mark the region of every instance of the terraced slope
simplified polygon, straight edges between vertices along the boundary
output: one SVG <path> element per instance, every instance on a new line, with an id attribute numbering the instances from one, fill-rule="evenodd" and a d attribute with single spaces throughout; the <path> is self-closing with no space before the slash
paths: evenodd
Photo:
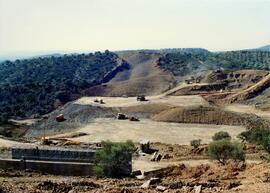
<path id="1" fill-rule="evenodd" d="M 237 93 L 230 96 L 226 97 L 224 101 L 230 103 L 242 101 L 252 98 L 259 95 L 261 93 L 265 90 L 269 88 L 270 86 L 270 74 L 269 74 L 260 81 L 252 86 L 242 91 L 238 92 Z"/>

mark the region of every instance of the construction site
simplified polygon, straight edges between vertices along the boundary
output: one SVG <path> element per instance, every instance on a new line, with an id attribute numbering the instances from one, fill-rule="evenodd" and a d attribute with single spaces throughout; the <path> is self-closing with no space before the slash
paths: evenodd
<path id="1" fill-rule="evenodd" d="M 161 53 L 141 51 L 125 51 L 117 53 L 123 64 L 128 65 L 128 69 L 117 67 L 110 74 L 110 78 L 103 83 L 86 89 L 82 96 L 63 104 L 59 105 L 59 101 L 55 101 L 56 106 L 54 110 L 46 114 L 24 118 L 13 117 L 6 123 L 0 126 L 0 192 L 7 193 L 26 193 L 43 192 L 47 193 L 106 192 L 136 193 L 143 192 L 169 192 L 204 193 L 221 192 L 230 193 L 234 192 L 243 193 L 268 193 L 270 188 L 270 170 L 266 151 L 259 145 L 241 140 L 238 136 L 244 132 L 259 128 L 270 129 L 270 75 L 268 71 L 260 70 L 226 70 L 217 68 L 213 70 L 193 67 L 194 59 L 186 60 L 185 74 L 178 76 L 160 67 L 160 61 Z M 95 158 L 99 151 L 105 149 L 102 142 L 108 140 L 112 143 L 123 143 L 130 139 L 134 144 L 136 149 L 131 153 L 125 154 L 123 164 L 119 170 L 124 170 L 125 176 L 121 178 L 99 177 L 95 171 Z M 213 141 L 213 135 L 222 131 L 229 135 L 231 141 L 241 143 L 245 156 L 245 161 L 238 162 L 231 160 L 225 165 L 209 157 L 209 146 Z"/>
<path id="2" fill-rule="evenodd" d="M 106 96 L 83 97 L 77 100 L 70 102 L 41 118 L 24 120 L 9 120 L 14 127 L 2 134 L 0 141 L 1 151 L 0 158 L 0 192 L 127 192 L 203 192 L 254 192 L 267 193 L 270 188 L 270 167 L 262 158 L 263 150 L 252 144 L 245 143 L 244 148 L 246 155 L 246 162 L 232 162 L 225 166 L 209 159 L 207 150 L 214 134 L 221 131 L 228 132 L 233 140 L 239 141 L 237 136 L 242 132 L 258 127 L 270 128 L 270 112 L 267 108 L 267 99 L 264 104 L 256 102 L 263 96 L 255 93 L 268 93 L 262 91 L 269 87 L 270 77 L 268 73 L 259 71 L 241 71 L 237 72 L 221 71 L 214 71 L 199 79 L 190 78 L 194 81 L 187 81 L 161 94 L 149 96 L 141 95 L 134 97 L 125 95 L 116 97 Z M 133 155 L 129 155 L 124 169 L 129 177 L 120 179 L 97 178 L 93 170 L 95 152 L 101 148 L 101 142 L 107 140 L 114 142 L 124 142 L 131 139 L 135 144 L 136 150 Z M 200 145 L 194 149 L 189 143 L 195 139 L 200 139 Z"/>

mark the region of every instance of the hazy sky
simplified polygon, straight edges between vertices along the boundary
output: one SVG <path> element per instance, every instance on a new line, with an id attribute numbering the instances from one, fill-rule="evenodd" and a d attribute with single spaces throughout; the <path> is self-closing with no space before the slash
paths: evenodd
<path id="1" fill-rule="evenodd" d="M 147 48 L 194 47 L 203 47 L 212 50 L 226 50 L 258 47 L 270 43 L 270 0 L 0 0 L 0 54 L 13 53 L 17 52 L 58 51 L 70 50 L 73 51 L 102 50 L 106 49 L 113 50 Z"/>

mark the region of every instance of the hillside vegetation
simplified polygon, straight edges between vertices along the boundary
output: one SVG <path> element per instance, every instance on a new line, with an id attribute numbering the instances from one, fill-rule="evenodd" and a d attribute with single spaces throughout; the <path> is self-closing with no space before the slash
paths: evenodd
<path id="1" fill-rule="evenodd" d="M 270 45 L 265 45 L 267 46 L 263 46 L 257 49 L 257 50 L 266 51 L 270 51 Z"/>
<path id="2" fill-rule="evenodd" d="M 5 120 L 8 116 L 18 116 L 22 117 L 36 114 L 40 115 L 48 112 L 60 105 L 76 98 L 80 95 L 82 90 L 101 83 L 108 80 L 114 75 L 113 70 L 125 62 L 118 58 L 116 54 L 107 51 L 104 53 L 97 52 L 93 54 L 65 55 L 60 57 L 32 58 L 34 59 L 17 60 L 13 62 L 9 61 L 0 64 L 0 103 L 1 121 Z"/>
<path id="3" fill-rule="evenodd" d="M 208 70 L 220 68 L 237 70 L 240 69 L 251 69 L 270 70 L 270 52 L 266 51 L 231 51 L 227 52 L 214 53 L 208 52 L 189 52 L 191 53 L 183 52 L 169 52 L 159 59 L 159 66 L 162 68 L 171 72 L 176 76 L 181 76 L 194 72 L 192 71 L 204 70 Z"/>

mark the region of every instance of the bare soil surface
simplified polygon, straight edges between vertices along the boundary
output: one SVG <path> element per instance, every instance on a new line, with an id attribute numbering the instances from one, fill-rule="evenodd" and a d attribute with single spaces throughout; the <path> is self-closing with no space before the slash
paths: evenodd
<path id="1" fill-rule="evenodd" d="M 266 111 L 270 111 L 270 86 L 269 88 L 265 90 L 259 95 L 247 101 L 245 101 L 245 103 L 254 105 L 256 108 L 257 109 Z"/>
<path id="2" fill-rule="evenodd" d="M 158 113 L 163 110 L 176 106 L 207 106 L 208 104 L 202 97 L 198 96 L 170 96 L 159 95 L 155 96 L 151 96 L 147 97 L 147 101 L 140 102 L 136 100 L 136 97 L 83 97 L 73 102 L 71 102 L 58 109 L 47 115 L 48 119 L 41 120 L 30 126 L 25 135 L 25 136 L 29 137 L 42 136 L 45 128 L 46 130 L 46 135 L 51 135 L 69 132 L 72 132 L 82 127 L 92 124 L 93 120 L 100 118 L 113 118 L 117 116 L 117 113 L 126 113 L 131 116 L 135 116 L 139 118 L 150 118 L 153 114 Z M 58 114 L 63 114 L 66 120 L 62 122 L 57 122 L 55 118 Z M 93 101 L 97 98 L 102 99 L 104 103 L 102 104 Z"/>
<path id="3" fill-rule="evenodd" d="M 125 51 L 123 52 L 117 52 L 118 56 L 128 62 L 130 69 L 117 73 L 115 77 L 107 83 L 102 85 L 96 86 L 88 89 L 85 94 L 91 96 L 120 96 L 124 95 L 131 96 L 135 96 L 140 94 L 153 95 L 160 94 L 169 89 L 173 87 L 175 81 L 174 76 L 170 73 L 161 69 L 157 64 L 158 60 L 162 55 L 158 53 L 148 53 L 137 51 Z"/>
<path id="4" fill-rule="evenodd" d="M 155 96 L 146 96 L 147 101 L 145 101 L 141 102 L 136 100 L 136 97 L 126 97 L 128 98 L 122 97 L 99 97 L 104 100 L 104 104 L 101 105 L 94 102 L 94 99 L 98 98 L 96 97 L 83 97 L 74 102 L 74 104 L 85 105 L 96 105 L 106 107 L 127 107 L 145 104 L 168 104 L 174 106 L 191 106 L 208 105 L 208 102 L 203 99 L 202 97 L 197 95 L 193 96 L 171 96 L 157 95 Z"/>
<path id="5" fill-rule="evenodd" d="M 236 104 L 232 104 L 224 107 L 226 108 L 224 109 L 228 110 L 241 113 L 250 113 L 255 114 L 266 119 L 270 120 L 270 109 L 269 111 L 265 111 L 258 109 L 253 105 Z"/>
<path id="6" fill-rule="evenodd" d="M 16 141 L 6 139 L 0 138 L 0 147 L 4 147 L 8 148 L 13 147 L 21 144 L 24 144 Z"/>
<path id="7" fill-rule="evenodd" d="M 176 107 L 165 110 L 152 116 L 152 119 L 156 121 L 170 122 L 181 123 L 189 123 L 206 124 L 229 125 L 241 125 L 247 128 L 247 129 L 251 129 L 261 127 L 266 127 L 266 128 L 270 126 L 270 121 L 269 121 L 254 114 L 248 113 L 242 113 L 225 110 L 220 107 L 208 106 L 210 107 L 205 107 L 199 106 L 201 107 Z"/>
<path id="8" fill-rule="evenodd" d="M 142 188 L 141 185 L 145 183 L 148 179 L 139 180 L 134 178 L 112 179 L 89 177 L 73 177 L 55 176 L 38 173 L 30 171 L 0 171 L 0 191 L 6 193 L 34 193 L 38 192 L 43 193 L 54 193 L 59 192 L 70 193 L 89 192 L 102 193 L 104 192 L 111 193 L 120 192 L 118 193 L 160 192 L 157 188 L 157 186 L 163 186 L 166 192 L 173 193 L 179 192 L 192 193 L 200 186 L 201 192 L 206 193 L 220 192 L 229 193 L 237 192 L 244 193 L 251 193 L 255 192 L 262 193 L 269 193 L 270 185 L 268 177 L 270 170 L 269 165 L 265 163 L 237 164 L 231 164 L 227 166 L 221 166 L 214 163 L 204 163 L 206 164 L 194 165 L 177 164 L 179 166 L 172 166 L 165 169 L 155 175 L 161 179 L 153 183 L 148 188 Z"/>
<path id="9" fill-rule="evenodd" d="M 224 101 L 226 103 L 234 103 L 240 101 L 244 101 L 248 99 L 252 98 L 260 94 L 270 86 L 270 74 L 266 76 L 265 77 L 255 84 L 244 89 L 232 95 L 225 98 Z"/>
<path id="10" fill-rule="evenodd" d="M 99 142 L 103 140 L 120 141 L 125 141 L 129 139 L 133 140 L 134 142 L 138 142 L 144 139 L 148 139 L 152 142 L 157 142 L 173 144 L 189 144 L 192 139 L 198 138 L 202 139 L 202 143 L 208 143 L 211 139 L 214 134 L 219 131 L 225 131 L 229 132 L 232 136 L 234 138 L 241 132 L 245 130 L 245 128 L 241 126 L 214 125 L 200 124 L 185 124 L 175 123 L 157 122 L 146 119 L 138 122 L 131 122 L 128 120 L 123 120 L 109 119 L 100 118 L 81 128 L 77 131 L 80 132 L 87 133 L 88 135 L 76 138 L 71 139 L 76 140 L 83 142 Z"/>

